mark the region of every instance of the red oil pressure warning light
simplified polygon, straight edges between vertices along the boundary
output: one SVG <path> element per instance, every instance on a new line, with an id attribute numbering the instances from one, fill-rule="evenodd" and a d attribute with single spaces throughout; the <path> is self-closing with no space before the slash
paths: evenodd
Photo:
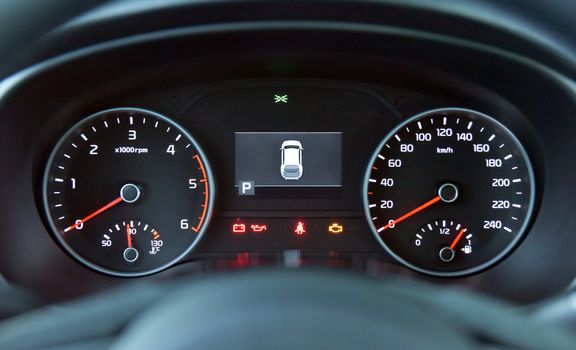
<path id="1" fill-rule="evenodd" d="M 261 233 L 267 230 L 267 225 L 254 224 L 250 226 L 251 230 L 255 233 Z"/>

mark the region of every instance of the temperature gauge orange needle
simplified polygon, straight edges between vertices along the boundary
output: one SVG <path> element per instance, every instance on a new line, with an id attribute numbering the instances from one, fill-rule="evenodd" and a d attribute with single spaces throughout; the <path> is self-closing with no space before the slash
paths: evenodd
<path id="1" fill-rule="evenodd" d="M 450 246 L 450 249 L 454 250 L 456 246 L 457 246 L 463 235 L 466 231 L 466 230 L 464 227 L 457 235 L 453 241 Z"/>
<path id="2" fill-rule="evenodd" d="M 441 200 L 441 196 L 437 196 L 423 204 L 409 212 L 405 214 L 394 220 L 392 220 L 386 225 L 377 230 L 379 232 L 393 227 L 399 223 L 420 212 Z"/>
<path id="3" fill-rule="evenodd" d="M 64 232 L 67 232 L 71 230 L 75 229 L 86 222 L 100 214 L 105 211 L 111 208 L 124 200 L 121 196 L 111 202 L 102 207 L 84 218 L 80 220 L 78 220 L 72 225 L 65 229 Z"/>
<path id="4" fill-rule="evenodd" d="M 130 225 L 128 224 L 126 224 L 126 225 L 127 243 L 129 248 L 132 248 L 132 241 Z"/>

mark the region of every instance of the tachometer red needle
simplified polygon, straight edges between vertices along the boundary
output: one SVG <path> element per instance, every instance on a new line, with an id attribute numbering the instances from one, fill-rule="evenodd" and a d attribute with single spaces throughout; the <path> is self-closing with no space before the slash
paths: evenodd
<path id="1" fill-rule="evenodd" d="M 78 221 L 73 225 L 65 229 L 64 232 L 67 232 L 71 230 L 75 229 L 79 226 L 98 215 L 114 206 L 123 201 L 122 197 L 121 197 L 116 198 L 116 199 L 82 219 Z"/>
<path id="2" fill-rule="evenodd" d="M 392 221 L 378 230 L 378 232 L 380 232 L 387 229 L 392 227 L 410 217 L 416 214 L 434 204 L 441 200 L 440 196 L 437 196 L 423 204 L 411 211 Z"/>
<path id="3" fill-rule="evenodd" d="M 464 227 L 457 235 L 455 239 L 453 241 L 450 246 L 450 249 L 454 250 L 466 230 Z"/>
<path id="4" fill-rule="evenodd" d="M 131 248 L 132 248 L 132 242 L 130 226 L 129 224 L 126 224 L 126 229 L 127 239 L 128 247 Z"/>

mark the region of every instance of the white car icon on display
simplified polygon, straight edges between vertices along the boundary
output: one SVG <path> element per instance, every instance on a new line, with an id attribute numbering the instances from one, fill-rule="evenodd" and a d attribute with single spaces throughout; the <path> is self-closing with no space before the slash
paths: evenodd
<path id="1" fill-rule="evenodd" d="M 303 148 L 301 142 L 294 140 L 287 140 L 282 143 L 281 150 L 281 169 L 280 167 L 281 176 L 286 180 L 297 180 L 301 178 L 303 174 L 302 155 Z"/>

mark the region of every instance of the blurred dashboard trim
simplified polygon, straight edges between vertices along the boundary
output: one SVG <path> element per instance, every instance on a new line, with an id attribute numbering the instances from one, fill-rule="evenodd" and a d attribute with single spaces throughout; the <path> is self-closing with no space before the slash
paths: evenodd
<path id="1" fill-rule="evenodd" d="M 286 30 L 301 31 L 305 30 L 322 31 L 339 31 L 392 36 L 419 39 L 452 45 L 458 47 L 476 50 L 492 54 L 519 63 L 546 75 L 572 92 L 576 92 L 576 83 L 557 71 L 543 64 L 528 57 L 487 45 L 444 35 L 414 30 L 377 25 L 365 24 L 295 21 L 287 22 L 273 22 L 236 23 L 209 25 L 168 30 L 138 35 L 98 44 L 73 51 L 51 58 L 20 71 L 6 78 L 0 82 L 0 103 L 12 89 L 36 75 L 71 61 L 103 52 L 142 43 L 171 38 L 207 35 L 225 33 L 253 32 L 277 30 Z"/>

